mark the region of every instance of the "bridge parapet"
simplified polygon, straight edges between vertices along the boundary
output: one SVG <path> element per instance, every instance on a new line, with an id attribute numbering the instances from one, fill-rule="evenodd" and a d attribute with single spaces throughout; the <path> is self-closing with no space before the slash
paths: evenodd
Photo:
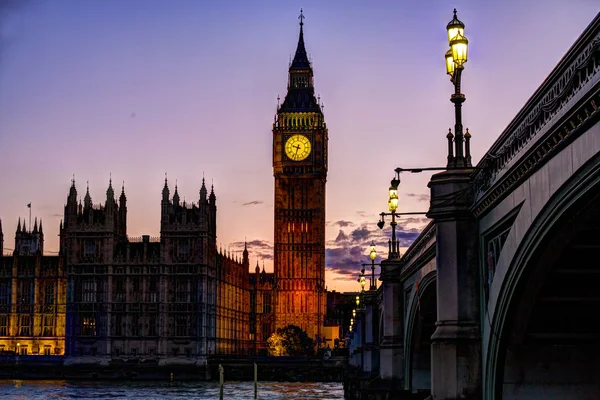
<path id="1" fill-rule="evenodd" d="M 473 175 L 476 193 L 476 199 L 473 209 L 475 215 L 481 214 L 511 191 L 537 170 L 558 151 L 576 138 L 581 131 L 585 131 L 587 125 L 597 119 L 600 113 L 600 18 L 596 18 L 569 50 L 483 157 Z"/>
<path id="2" fill-rule="evenodd" d="M 411 245 L 400 260 L 401 265 L 400 276 L 400 280 L 404 281 L 425 265 L 430 260 L 435 257 L 435 248 L 436 226 L 432 220 L 423 230 Z"/>
<path id="3" fill-rule="evenodd" d="M 394 261 L 392 269 L 390 267 L 383 269 L 379 280 L 392 279 L 402 282 L 403 281 L 421 267 L 433 257 L 435 256 L 435 246 L 436 226 L 432 221 L 425 227 L 400 259 Z"/>

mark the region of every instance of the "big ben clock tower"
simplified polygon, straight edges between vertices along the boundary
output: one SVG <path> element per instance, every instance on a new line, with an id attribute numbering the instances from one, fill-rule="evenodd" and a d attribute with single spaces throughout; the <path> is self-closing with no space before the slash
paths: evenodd
<path id="1" fill-rule="evenodd" d="M 312 339 L 322 335 L 322 328 L 326 307 L 325 278 L 325 194 L 327 171 L 327 156 L 328 134 L 321 107 L 318 103 L 314 93 L 312 66 L 307 56 L 303 35 L 303 15 L 301 11 L 299 38 L 295 56 L 289 68 L 288 91 L 284 101 L 278 108 L 273 130 L 273 165 L 275 182 L 274 223 L 274 270 L 277 288 L 276 323 L 277 328 L 293 324 L 303 328 Z"/>

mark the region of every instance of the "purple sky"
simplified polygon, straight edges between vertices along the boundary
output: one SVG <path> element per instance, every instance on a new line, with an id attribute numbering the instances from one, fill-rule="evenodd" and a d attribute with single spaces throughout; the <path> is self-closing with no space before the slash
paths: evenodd
<path id="1" fill-rule="evenodd" d="M 453 125 L 452 86 L 445 72 L 444 57 L 447 46 L 445 28 L 456 6 L 470 44 L 470 56 L 463 75 L 464 122 L 472 134 L 473 162 L 481 157 L 600 9 L 597 0 L 413 1 L 284 1 L 100 0 L 8 1 L 0 2 L 0 122 L 0 215 L 5 236 L 5 253 L 11 249 L 18 216 L 28 217 L 27 202 L 32 202 L 34 216 L 43 218 L 47 255 L 58 249 L 58 228 L 73 172 L 81 196 L 89 179 L 93 203 L 104 202 L 110 172 L 118 189 L 124 179 L 128 205 L 129 236 L 158 235 L 161 192 L 166 171 L 172 189 L 177 178 L 181 198 L 197 202 L 203 172 L 209 184 L 214 181 L 218 210 L 218 241 L 231 250 L 238 250 L 246 237 L 250 245 L 251 264 L 264 259 L 267 270 L 272 269 L 273 208 L 272 123 L 278 96 L 285 96 L 289 58 L 297 45 L 299 8 L 304 8 L 306 48 L 313 58 L 316 92 L 322 96 L 329 133 L 329 170 L 327 192 L 327 277 L 329 289 L 356 290 L 360 262 L 367 262 L 368 244 L 374 239 L 382 256 L 390 226 L 381 231 L 376 227 L 379 212 L 387 210 L 387 189 L 395 167 L 444 166 L 447 129 Z M 400 211 L 426 211 L 429 174 L 404 175 L 400 189 Z M 427 221 L 414 217 L 403 221 L 400 236 L 407 247 Z"/>

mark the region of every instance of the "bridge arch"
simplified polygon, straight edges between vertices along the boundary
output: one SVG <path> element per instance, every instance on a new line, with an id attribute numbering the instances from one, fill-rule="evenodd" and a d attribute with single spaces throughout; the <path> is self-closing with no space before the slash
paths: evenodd
<path id="1" fill-rule="evenodd" d="M 405 375 L 406 389 L 413 390 L 431 390 L 431 337 L 435 329 L 435 323 L 437 319 L 437 272 L 433 270 L 425 275 L 420 281 L 415 281 L 407 310 L 406 318 Z"/>
<path id="2" fill-rule="evenodd" d="M 483 323 L 490 328 L 488 355 L 484 365 L 486 380 L 484 384 L 485 398 L 499 400 L 530 398 L 593 399 L 600 393 L 600 373 L 597 366 L 600 362 L 600 333 L 596 327 L 600 321 L 598 289 L 600 285 L 600 264 L 598 256 L 600 247 L 600 154 L 596 154 L 558 189 L 540 212 L 519 245 L 504 279 L 496 300 L 493 315 L 484 309 Z M 594 261 L 586 261 L 586 257 Z"/>

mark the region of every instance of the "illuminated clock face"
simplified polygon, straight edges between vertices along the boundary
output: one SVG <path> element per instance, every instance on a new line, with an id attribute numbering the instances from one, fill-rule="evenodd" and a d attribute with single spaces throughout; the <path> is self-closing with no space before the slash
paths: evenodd
<path id="1" fill-rule="evenodd" d="M 296 161 L 301 161 L 307 158 L 311 151 L 311 144 L 308 137 L 298 134 L 292 136 L 286 141 L 285 146 L 285 152 L 289 159 Z"/>

